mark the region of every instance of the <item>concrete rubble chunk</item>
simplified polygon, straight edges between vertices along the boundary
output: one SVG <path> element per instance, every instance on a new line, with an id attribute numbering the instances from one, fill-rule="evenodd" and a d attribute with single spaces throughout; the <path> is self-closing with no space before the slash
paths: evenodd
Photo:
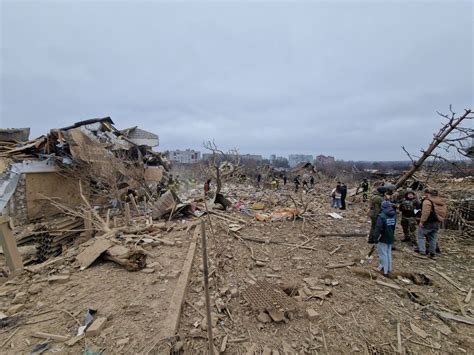
<path id="1" fill-rule="evenodd" d="M 153 268 L 147 268 L 140 270 L 140 272 L 148 274 L 154 273 L 155 271 L 155 269 Z"/>
<path id="2" fill-rule="evenodd" d="M 25 292 L 20 292 L 16 294 L 12 302 L 12 304 L 24 304 L 27 300 L 27 293 Z"/>
<path id="3" fill-rule="evenodd" d="M 89 327 L 86 331 L 86 333 L 85 331 L 86 337 L 93 337 L 99 335 L 102 330 L 104 327 L 107 320 L 107 318 L 105 317 L 98 317 Z"/>
<path id="4" fill-rule="evenodd" d="M 68 275 L 53 275 L 55 276 L 51 276 L 48 278 L 48 282 L 53 283 L 65 283 L 69 281 L 70 280 L 70 276 Z"/>
<path id="5" fill-rule="evenodd" d="M 116 342 L 117 346 L 123 346 L 128 344 L 130 340 L 129 337 L 124 338 L 120 339 Z"/>
<path id="6" fill-rule="evenodd" d="M 34 284 L 32 285 L 31 285 L 28 291 L 30 294 L 35 295 L 41 292 L 43 288 L 43 286 L 39 284 Z"/>
<path id="7" fill-rule="evenodd" d="M 272 319 L 273 321 L 278 322 L 284 321 L 285 318 L 284 313 L 284 312 L 274 308 L 272 309 L 268 309 L 267 311 Z"/>
<path id="8" fill-rule="evenodd" d="M 308 319 L 311 320 L 317 319 L 319 317 L 319 313 L 317 313 L 314 309 L 310 308 L 306 310 L 306 314 Z"/>
<path id="9" fill-rule="evenodd" d="M 260 312 L 257 316 L 257 320 L 262 323 L 271 323 L 272 321 L 271 317 L 266 313 L 264 312 Z"/>

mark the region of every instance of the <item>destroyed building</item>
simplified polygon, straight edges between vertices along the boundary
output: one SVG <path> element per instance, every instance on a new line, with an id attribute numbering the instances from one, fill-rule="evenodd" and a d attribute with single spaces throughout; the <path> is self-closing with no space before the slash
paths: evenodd
<path id="1" fill-rule="evenodd" d="M 29 129 L 13 130 L 2 130 L 0 137 L 0 174 L 0 211 L 3 216 L 10 216 L 15 226 L 39 221 L 41 233 L 26 234 L 17 241 L 19 245 L 35 240 L 39 245 L 38 252 L 40 259 L 60 252 L 61 246 L 79 235 L 79 232 L 47 233 L 47 229 L 66 229 L 79 230 L 84 227 L 81 219 L 69 217 L 56 218 L 53 222 L 48 219 L 65 213 L 63 208 L 74 208 L 82 204 L 80 184 L 91 203 L 103 206 L 112 205 L 131 190 L 146 193 L 156 190 L 156 186 L 161 182 L 169 166 L 169 162 L 158 153 L 152 151 L 151 146 L 158 144 L 158 136 L 136 128 L 118 131 L 110 117 L 106 117 L 78 122 L 70 126 L 57 129 L 51 129 L 49 133 L 32 140 L 28 140 Z M 6 135 L 6 131 L 16 134 Z"/>

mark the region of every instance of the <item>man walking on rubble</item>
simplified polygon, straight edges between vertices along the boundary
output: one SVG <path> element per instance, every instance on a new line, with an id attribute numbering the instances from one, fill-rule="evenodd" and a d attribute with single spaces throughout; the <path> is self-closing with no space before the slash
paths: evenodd
<path id="1" fill-rule="evenodd" d="M 298 192 L 299 184 L 300 186 L 300 180 L 299 182 L 300 175 L 297 175 L 294 179 L 295 189 L 295 193 Z"/>
<path id="2" fill-rule="evenodd" d="M 392 202 L 386 200 L 381 203 L 381 212 L 377 217 L 376 224 L 374 230 L 374 241 L 377 245 L 377 249 L 379 256 L 379 270 L 382 271 L 384 276 L 388 277 L 390 272 L 392 271 L 392 245 L 394 240 L 396 221 L 396 213 L 392 206 Z"/>
<path id="3" fill-rule="evenodd" d="M 402 239 L 402 242 L 411 242 L 416 243 L 416 239 L 415 235 L 417 223 L 416 220 L 416 210 L 420 208 L 420 203 L 415 197 L 415 195 L 413 191 L 406 190 L 403 201 L 400 204 L 400 209 L 402 218 L 401 223 L 404 235 L 404 239 Z"/>
<path id="4" fill-rule="evenodd" d="M 312 189 L 314 186 L 315 181 L 314 176 L 311 176 L 310 179 L 310 185 Z"/>
<path id="5" fill-rule="evenodd" d="M 418 247 L 414 250 L 422 255 L 426 254 L 426 238 L 428 238 L 429 244 L 429 254 L 431 258 L 435 257 L 437 249 L 437 235 L 441 224 L 447 216 L 447 207 L 437 190 L 425 189 L 421 209 L 421 215 L 418 233 Z"/>
<path id="6" fill-rule="evenodd" d="M 364 177 L 363 181 L 357 189 L 356 192 L 357 195 L 359 191 L 359 189 L 362 189 L 363 201 L 364 202 L 366 202 L 368 198 L 369 184 L 367 179 L 365 178 Z"/>

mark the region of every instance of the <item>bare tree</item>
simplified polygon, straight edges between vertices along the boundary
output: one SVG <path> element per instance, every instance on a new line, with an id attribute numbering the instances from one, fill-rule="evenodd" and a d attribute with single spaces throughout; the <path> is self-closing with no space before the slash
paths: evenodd
<path id="1" fill-rule="evenodd" d="M 239 172 L 241 168 L 240 161 L 240 155 L 237 149 L 234 148 L 226 153 L 220 149 L 219 149 L 214 140 L 203 143 L 204 148 L 211 152 L 211 156 L 207 163 L 208 167 L 206 173 L 211 176 L 216 180 L 216 196 L 220 193 L 223 183 L 231 177 Z"/>
<path id="2" fill-rule="evenodd" d="M 435 158 L 443 160 L 444 158 L 434 152 L 438 148 L 442 148 L 448 152 L 450 148 L 454 148 L 460 153 L 466 157 L 468 153 L 467 148 L 468 141 L 474 136 L 474 128 L 462 127 L 461 123 L 474 118 L 474 116 L 470 116 L 472 109 L 465 109 L 465 112 L 458 117 L 450 105 L 450 114 L 442 114 L 438 112 L 439 115 L 446 119 L 442 127 L 433 137 L 432 141 L 426 150 L 421 151 L 422 155 L 416 160 L 402 145 L 402 149 L 406 152 L 412 163 L 412 167 L 396 182 L 396 188 L 401 187 L 423 164 L 429 157 Z"/>

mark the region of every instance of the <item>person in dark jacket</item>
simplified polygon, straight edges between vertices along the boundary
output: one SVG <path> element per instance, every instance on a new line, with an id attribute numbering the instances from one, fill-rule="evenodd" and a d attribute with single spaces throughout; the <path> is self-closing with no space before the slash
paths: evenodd
<path id="1" fill-rule="evenodd" d="M 211 179 L 207 179 L 204 185 L 204 192 L 206 196 L 210 190 L 211 182 L 212 180 Z"/>
<path id="2" fill-rule="evenodd" d="M 341 210 L 345 210 L 346 208 L 346 200 L 345 202 L 347 195 L 347 187 L 345 183 L 342 183 L 341 188 Z"/>
<path id="3" fill-rule="evenodd" d="M 368 199 L 369 185 L 368 180 L 364 178 L 363 181 L 357 189 L 356 191 L 356 195 L 357 193 L 358 195 L 359 189 L 362 189 L 363 196 L 363 200 L 365 203 Z"/>
<path id="4" fill-rule="evenodd" d="M 374 236 L 379 256 L 379 270 L 383 271 L 384 276 L 388 276 L 392 269 L 392 245 L 394 240 L 396 221 L 396 213 L 392 206 L 391 202 L 387 200 L 382 202 L 381 209 L 382 212 L 378 215 L 374 232 Z"/>
<path id="5" fill-rule="evenodd" d="M 295 188 L 295 192 L 298 192 L 298 189 L 300 185 L 300 175 L 297 175 L 294 179 Z"/>

